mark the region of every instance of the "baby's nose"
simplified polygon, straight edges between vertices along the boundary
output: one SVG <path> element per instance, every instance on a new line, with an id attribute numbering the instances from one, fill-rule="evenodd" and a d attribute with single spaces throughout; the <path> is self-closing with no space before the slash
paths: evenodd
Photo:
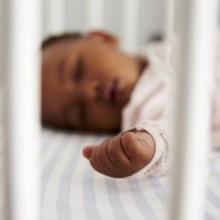
<path id="1" fill-rule="evenodd" d="M 100 84 L 98 80 L 91 80 L 91 81 L 85 84 L 85 93 L 86 99 L 91 100 L 98 100 L 100 97 Z"/>

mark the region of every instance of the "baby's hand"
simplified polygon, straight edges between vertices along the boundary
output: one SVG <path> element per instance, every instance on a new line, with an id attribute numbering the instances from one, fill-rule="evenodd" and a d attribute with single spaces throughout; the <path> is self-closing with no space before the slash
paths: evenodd
<path id="1" fill-rule="evenodd" d="M 129 176 L 135 173 L 144 167 L 150 162 L 153 157 L 155 150 L 155 146 L 154 141 L 151 135 L 146 132 L 142 131 L 138 131 L 132 132 L 133 131 L 129 131 L 116 135 L 115 137 L 104 140 L 100 145 L 96 146 L 88 146 L 83 149 L 83 155 L 89 160 L 92 167 L 97 171 L 103 174 L 111 177 L 120 178 Z"/>

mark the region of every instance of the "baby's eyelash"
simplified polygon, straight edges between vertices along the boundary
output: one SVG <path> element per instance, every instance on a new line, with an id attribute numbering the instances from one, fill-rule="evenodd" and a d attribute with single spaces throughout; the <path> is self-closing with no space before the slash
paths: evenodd
<path id="1" fill-rule="evenodd" d="M 73 77 L 75 81 L 80 81 L 82 79 L 84 72 L 84 65 L 82 57 L 80 57 L 77 62 L 77 63 L 76 67 L 74 71 L 74 75 Z"/>

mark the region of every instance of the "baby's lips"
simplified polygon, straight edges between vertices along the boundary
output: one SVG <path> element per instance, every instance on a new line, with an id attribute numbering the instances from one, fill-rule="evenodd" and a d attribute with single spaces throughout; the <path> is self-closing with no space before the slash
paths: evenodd
<path id="1" fill-rule="evenodd" d="M 104 86 L 103 91 L 103 95 L 102 93 L 103 97 L 103 100 L 107 103 L 112 104 L 113 100 L 112 98 L 112 94 L 115 93 L 116 88 L 115 86 L 115 82 L 116 81 L 112 80 L 110 81 Z"/>
<path id="2" fill-rule="evenodd" d="M 114 106 L 124 106 L 125 104 L 124 96 L 125 94 L 124 88 L 121 86 L 120 82 L 116 79 L 109 81 L 104 87 L 102 93 L 102 97 L 104 102 Z"/>

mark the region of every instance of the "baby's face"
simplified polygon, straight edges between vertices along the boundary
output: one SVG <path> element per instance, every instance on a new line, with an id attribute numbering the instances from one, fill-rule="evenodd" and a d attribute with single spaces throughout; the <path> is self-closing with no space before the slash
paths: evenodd
<path id="1" fill-rule="evenodd" d="M 43 50 L 42 63 L 42 113 L 43 121 L 49 124 L 56 126 L 70 128 L 74 128 L 78 130 L 91 131 L 112 131 L 120 128 L 122 110 L 128 102 L 132 91 L 140 75 L 140 63 L 138 59 L 121 53 L 118 49 L 106 43 L 87 38 L 58 42 L 51 46 Z"/>

